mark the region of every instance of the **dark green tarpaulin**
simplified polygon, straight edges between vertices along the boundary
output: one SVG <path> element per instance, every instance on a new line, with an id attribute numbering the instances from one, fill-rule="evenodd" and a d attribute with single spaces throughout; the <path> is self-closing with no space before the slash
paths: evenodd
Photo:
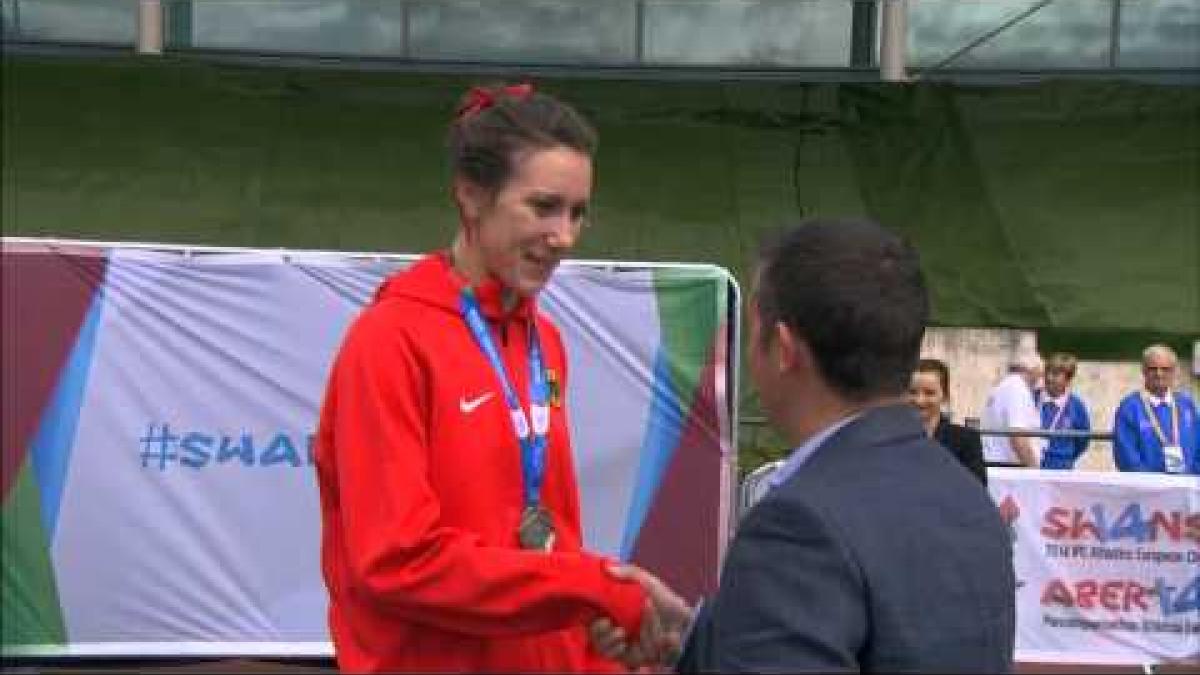
<path id="1" fill-rule="evenodd" d="M 1147 339 L 1163 337 L 1184 348 L 1200 333 L 1200 87 L 1167 87 L 1108 81 L 1077 81 L 1001 87 L 853 84 L 665 82 L 574 79 L 541 83 L 586 110 L 601 130 L 595 221 L 578 251 L 581 257 L 635 260 L 712 261 L 729 267 L 745 282 L 761 230 L 808 215 L 870 215 L 909 236 L 919 247 L 934 291 L 936 323 L 951 326 L 1012 326 L 1043 329 L 1044 341 L 1100 355 L 1134 358 Z M 453 228 L 441 145 L 444 127 L 460 91 L 478 78 L 377 72 L 254 68 L 167 59 L 74 60 L 8 56 L 3 61 L 3 228 L 5 234 L 226 245 L 415 252 L 446 244 Z"/>

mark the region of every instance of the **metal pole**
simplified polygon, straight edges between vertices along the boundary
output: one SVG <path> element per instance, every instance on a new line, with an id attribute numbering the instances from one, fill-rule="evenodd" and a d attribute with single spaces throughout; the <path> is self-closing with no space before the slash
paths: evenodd
<path id="1" fill-rule="evenodd" d="M 877 3 L 872 0 L 854 0 L 853 4 L 851 24 L 851 45 L 850 66 L 856 68 L 869 68 L 875 65 L 875 58 L 876 36 L 879 8 Z"/>
<path id="2" fill-rule="evenodd" d="M 20 18 L 21 14 L 20 9 L 20 0 L 14 0 L 12 4 L 13 8 L 12 15 L 12 34 L 18 41 L 21 37 L 21 22 Z"/>
<path id="3" fill-rule="evenodd" d="M 907 0 L 881 0 L 880 53 L 880 76 L 883 81 L 894 82 L 903 82 L 909 80 L 906 73 L 907 41 Z"/>
<path id="4" fill-rule="evenodd" d="M 634 8 L 635 12 L 634 19 L 634 62 L 635 66 L 639 66 L 643 65 L 645 56 L 644 52 L 645 46 L 645 0 L 635 0 Z"/>
<path id="5" fill-rule="evenodd" d="M 1064 438 L 1076 439 L 1080 438 L 1103 441 L 1113 441 L 1114 435 L 1110 432 L 1084 431 L 1069 429 L 1049 429 L 1027 428 L 981 428 L 971 427 L 982 436 L 1017 437 L 1027 436 L 1034 437 L 1040 437 L 1049 439 Z"/>
<path id="6" fill-rule="evenodd" d="M 411 2 L 408 0 L 400 0 L 403 2 L 402 7 L 402 34 L 403 38 L 402 55 L 404 59 L 412 59 L 411 36 Z"/>
<path id="7" fill-rule="evenodd" d="M 163 51 L 163 12 L 161 0 L 139 0 L 137 20 L 137 32 L 135 49 L 138 54 L 162 55 Z"/>
<path id="8" fill-rule="evenodd" d="M 1114 69 L 1118 67 L 1120 58 L 1120 38 L 1121 16 L 1121 0 L 1113 0 L 1112 11 L 1110 26 L 1110 40 L 1109 67 Z"/>

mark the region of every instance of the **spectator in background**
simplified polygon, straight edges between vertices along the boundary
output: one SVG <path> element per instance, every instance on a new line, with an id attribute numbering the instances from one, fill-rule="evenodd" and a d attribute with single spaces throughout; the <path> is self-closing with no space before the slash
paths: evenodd
<path id="1" fill-rule="evenodd" d="M 1041 423 L 1034 400 L 1033 393 L 1042 375 L 1042 360 L 1035 351 L 1017 350 L 1010 360 L 1008 374 L 990 391 L 981 420 L 981 426 L 986 430 L 1015 429 L 1041 429 Z M 1009 466 L 1016 465 L 1037 468 L 1041 463 L 1041 453 L 1044 443 L 1041 438 L 1030 436 L 1008 436 L 984 434 L 983 449 L 986 462 Z"/>
<path id="2" fill-rule="evenodd" d="M 1090 418 L 1082 399 L 1069 389 L 1077 370 L 1077 358 L 1071 354 L 1056 353 L 1047 360 L 1045 368 L 1044 387 L 1037 395 L 1041 419 L 1041 428 L 1049 430 L 1070 430 L 1087 432 L 1091 430 Z M 1041 469 L 1071 470 L 1078 459 L 1087 449 L 1089 442 L 1087 438 L 1052 438 L 1047 441 L 1041 464 Z"/>
<path id="3" fill-rule="evenodd" d="M 924 358 L 919 360 L 910 382 L 909 399 L 918 410 L 926 433 L 948 450 L 985 486 L 987 482 L 980 437 L 975 430 L 952 423 L 944 410 L 949 395 L 949 372 L 945 363 L 936 359 Z"/>
<path id="4" fill-rule="evenodd" d="M 1145 389 L 1128 394 L 1121 402 L 1114 417 L 1114 457 L 1117 468 L 1121 471 L 1200 475 L 1200 431 L 1195 403 L 1186 393 L 1171 390 L 1176 380 L 1178 364 L 1176 355 L 1170 347 L 1156 343 L 1143 351 L 1142 366 Z"/>

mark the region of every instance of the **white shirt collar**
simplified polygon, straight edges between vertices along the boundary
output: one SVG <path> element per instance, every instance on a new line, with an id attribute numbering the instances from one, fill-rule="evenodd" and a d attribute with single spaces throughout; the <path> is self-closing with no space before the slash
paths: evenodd
<path id="1" fill-rule="evenodd" d="M 1167 390 L 1164 396 L 1160 398 L 1156 396 L 1147 390 L 1143 390 L 1143 393 L 1152 406 L 1157 406 L 1165 404 L 1169 406 L 1174 404 L 1173 396 L 1171 390 Z"/>
<path id="2" fill-rule="evenodd" d="M 1042 403 L 1052 403 L 1060 410 L 1066 407 L 1070 397 L 1070 391 L 1065 391 L 1061 396 L 1056 398 L 1049 396 L 1043 389 L 1042 396 Z"/>
<path id="3" fill-rule="evenodd" d="M 859 410 L 831 424 L 813 435 L 793 450 L 782 466 L 774 472 L 769 479 L 769 484 L 771 488 L 777 487 L 791 477 L 827 439 L 839 430 L 862 415 L 864 411 Z"/>

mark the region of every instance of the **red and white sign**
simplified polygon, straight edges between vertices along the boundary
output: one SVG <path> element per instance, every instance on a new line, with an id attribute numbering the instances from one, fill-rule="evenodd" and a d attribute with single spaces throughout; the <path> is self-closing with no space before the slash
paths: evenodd
<path id="1" fill-rule="evenodd" d="M 1139 474 L 990 469 L 989 488 L 1013 536 L 1017 591 L 1017 661 L 1129 664 L 1156 664 L 1200 659 L 1200 479 L 1194 477 Z"/>

